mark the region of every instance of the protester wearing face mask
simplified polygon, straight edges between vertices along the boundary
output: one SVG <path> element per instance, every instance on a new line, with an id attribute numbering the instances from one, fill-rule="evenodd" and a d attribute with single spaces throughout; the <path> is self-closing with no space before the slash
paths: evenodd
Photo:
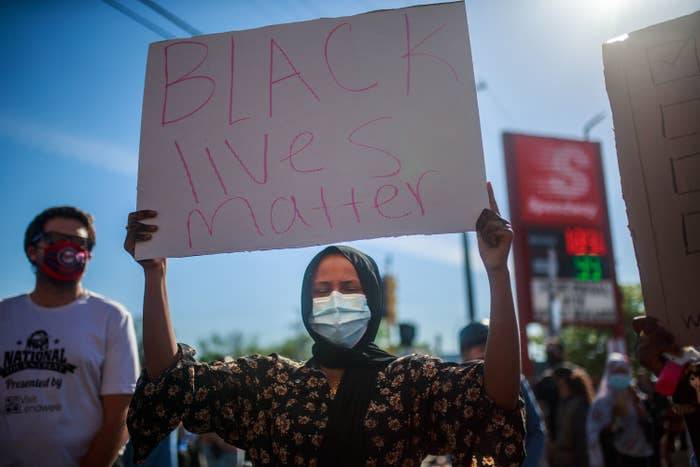
<path id="1" fill-rule="evenodd" d="M 482 465 L 516 466 L 522 462 L 524 433 L 522 403 L 518 401 L 520 366 L 518 334 L 506 261 L 512 239 L 510 225 L 498 215 L 490 188 L 491 210 L 485 210 L 477 224 L 480 252 L 491 282 L 492 327 L 486 352 L 486 362 L 449 363 L 427 356 L 394 357 L 373 344 L 381 319 L 383 300 L 380 274 L 374 259 L 347 246 L 328 246 L 313 258 L 305 271 L 301 293 L 302 321 L 314 341 L 311 361 L 297 363 L 277 355 L 243 357 L 231 362 L 197 363 L 192 348 L 176 343 L 169 315 L 164 258 L 140 261 L 145 273 L 144 326 L 145 370 L 138 383 L 127 422 L 139 461 L 181 420 L 188 430 L 198 433 L 214 431 L 226 441 L 247 451 L 255 465 L 353 466 L 372 465 L 418 465 L 427 454 L 452 454 L 456 465 Z M 141 211 L 130 214 L 125 248 L 133 255 L 135 242 L 149 240 L 158 227 L 140 222 L 155 217 L 154 211 Z"/>
<path id="2" fill-rule="evenodd" d="M 631 370 L 627 357 L 619 353 L 611 353 L 608 357 L 603 378 L 587 418 L 587 432 L 590 467 L 616 466 L 645 467 L 650 466 L 654 451 L 651 445 L 653 438 L 651 419 L 640 398 L 640 392 L 632 385 Z"/>
<path id="3" fill-rule="evenodd" d="M 35 271 L 35 286 L 32 292 L 0 301 L 0 351 L 4 356 L 0 377 L 0 400 L 4 405 L 3 418 L 0 422 L 0 466 L 89 466 L 112 465 L 127 436 L 125 421 L 127 408 L 135 386 L 138 368 L 135 336 L 131 317 L 124 307 L 83 288 L 82 279 L 96 242 L 92 216 L 74 207 L 56 207 L 45 210 L 30 223 L 25 233 L 24 250 Z"/>

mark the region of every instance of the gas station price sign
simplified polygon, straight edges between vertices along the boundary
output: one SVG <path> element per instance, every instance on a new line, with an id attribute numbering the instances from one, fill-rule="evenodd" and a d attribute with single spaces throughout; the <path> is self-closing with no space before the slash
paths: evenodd
<path id="1" fill-rule="evenodd" d="M 611 326 L 621 322 L 605 196 L 599 144 L 585 141 L 579 141 L 515 134 L 505 134 L 504 139 L 511 217 L 515 235 L 514 247 L 518 304 L 522 322 L 549 323 L 554 300 L 558 305 L 558 311 L 563 324 Z"/>
<path id="2" fill-rule="evenodd" d="M 550 251 L 554 250 L 556 265 L 555 263 L 556 274 L 558 278 L 574 279 L 580 281 L 599 281 L 605 279 L 610 279 L 609 259 L 607 257 L 607 243 L 603 234 L 599 229 L 588 227 L 565 227 L 557 228 L 529 227 L 527 235 L 527 242 L 530 253 L 530 268 L 533 277 L 549 277 L 551 268 L 550 261 Z"/>

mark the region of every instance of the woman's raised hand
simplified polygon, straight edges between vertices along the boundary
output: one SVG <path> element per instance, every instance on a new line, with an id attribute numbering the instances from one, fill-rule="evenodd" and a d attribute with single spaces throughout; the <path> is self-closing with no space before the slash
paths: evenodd
<path id="1" fill-rule="evenodd" d="M 139 211 L 131 212 L 128 217 L 128 221 L 126 227 L 127 234 L 124 243 L 124 249 L 133 257 L 135 257 L 135 247 L 137 242 L 150 240 L 155 232 L 158 230 L 158 226 L 151 224 L 145 224 L 139 221 L 153 218 L 157 216 L 157 212 L 152 210 L 141 210 Z M 137 260 L 140 265 L 145 269 L 153 268 L 165 265 L 166 260 L 163 258 L 154 258 L 156 259 Z"/>
<path id="2" fill-rule="evenodd" d="M 494 196 L 492 187 L 489 181 L 487 187 L 490 209 L 484 209 L 476 222 L 476 226 L 478 241 L 478 246 L 481 257 L 487 272 L 492 272 L 507 266 L 507 259 L 513 239 L 513 232 L 510 222 L 500 216 L 499 210 Z"/>
<path id="3" fill-rule="evenodd" d="M 518 401 L 520 374 L 520 352 L 519 331 L 514 306 L 509 272 L 507 266 L 507 260 L 513 238 L 513 233 L 510 223 L 501 217 L 494 196 L 492 186 L 488 182 L 487 187 L 490 209 L 484 209 L 476 223 L 479 251 L 488 276 L 491 294 L 491 305 L 489 335 L 486 345 L 486 353 L 484 371 L 484 386 L 487 394 L 498 406 L 507 409 L 515 409 Z"/>
<path id="4" fill-rule="evenodd" d="M 177 352 L 177 343 L 171 322 L 167 296 L 166 273 L 166 259 L 162 258 L 139 260 L 137 261 L 143 267 L 145 280 L 143 310 L 143 344 L 145 360 L 145 366 L 149 374 L 155 377 L 171 365 Z M 127 233 L 124 245 L 125 250 L 134 258 L 136 242 L 149 241 L 158 229 L 157 225 L 146 224 L 140 221 L 157 217 L 157 212 L 150 210 L 141 210 L 129 214 L 126 229 Z"/>

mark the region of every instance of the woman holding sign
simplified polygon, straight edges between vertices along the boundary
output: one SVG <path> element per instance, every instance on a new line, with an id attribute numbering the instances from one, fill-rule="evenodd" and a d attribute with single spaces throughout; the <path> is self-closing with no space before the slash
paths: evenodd
<path id="1" fill-rule="evenodd" d="M 429 356 L 394 357 L 373 344 L 380 322 L 383 302 L 380 274 L 374 259 L 348 246 L 329 246 L 314 257 L 306 269 L 301 292 L 302 320 L 314 342 L 312 359 L 301 364 L 277 355 L 243 357 L 230 362 L 198 363 L 190 346 L 176 343 L 168 308 L 165 258 L 140 261 L 145 273 L 143 336 L 146 367 L 138 383 L 127 420 L 137 462 L 144 459 L 150 450 L 182 421 L 187 429 L 196 433 L 215 432 L 231 444 L 248 451 L 255 464 L 338 466 L 383 465 L 418 466 L 425 455 L 453 453 L 454 465 L 471 465 L 473 457 L 479 465 L 519 466 L 524 456 L 524 427 L 522 405 L 518 400 L 520 365 L 518 326 L 513 304 L 507 260 L 513 235 L 509 222 L 501 218 L 489 184 L 490 209 L 485 209 L 477 222 L 479 250 L 489 277 L 491 293 L 491 320 L 485 360 L 461 364 L 447 363 Z M 136 241 L 148 241 L 158 228 L 139 222 L 156 216 L 154 211 L 140 211 L 130 214 L 125 249 L 133 255 Z"/>

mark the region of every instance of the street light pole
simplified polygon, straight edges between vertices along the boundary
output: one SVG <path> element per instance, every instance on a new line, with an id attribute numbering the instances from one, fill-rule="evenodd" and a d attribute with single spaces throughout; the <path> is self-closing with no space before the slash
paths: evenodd
<path id="1" fill-rule="evenodd" d="M 587 121 L 583 128 L 583 135 L 585 140 L 588 141 L 590 132 L 593 127 L 594 127 L 599 123 L 607 117 L 606 113 L 602 111 L 595 115 Z"/>

